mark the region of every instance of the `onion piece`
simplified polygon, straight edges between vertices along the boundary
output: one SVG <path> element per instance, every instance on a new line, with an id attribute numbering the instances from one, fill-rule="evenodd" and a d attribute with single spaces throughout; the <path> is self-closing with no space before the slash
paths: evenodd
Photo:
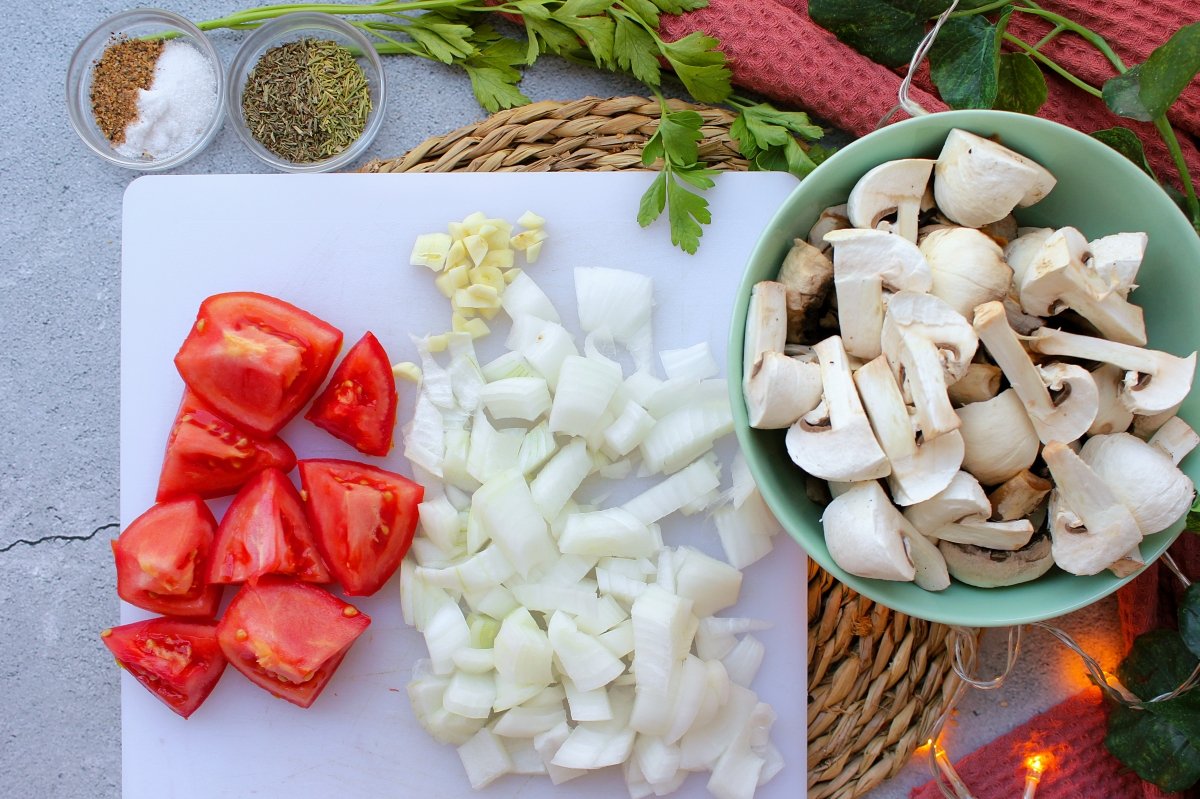
<path id="1" fill-rule="evenodd" d="M 563 685 L 566 695 L 571 718 L 574 722 L 593 721 L 604 721 L 612 719 L 613 711 L 608 699 L 608 692 L 602 687 L 593 689 L 589 691 L 581 691 L 570 678 L 563 678 Z"/>
<path id="2" fill-rule="evenodd" d="M 481 483 L 485 483 L 502 471 L 511 467 L 517 460 L 524 437 L 524 432 L 517 429 L 496 430 L 490 423 L 483 408 L 478 408 L 474 414 L 467 458 L 467 470 L 472 477 Z"/>
<path id="3" fill-rule="evenodd" d="M 586 436 L 596 428 L 621 381 L 619 366 L 572 354 L 563 360 L 549 417 L 550 431 L 576 436 Z"/>
<path id="4" fill-rule="evenodd" d="M 538 625 L 526 608 L 520 607 L 507 616 L 502 622 L 493 645 L 497 673 L 515 682 L 529 685 L 536 684 L 547 686 L 553 681 L 552 668 L 553 651 L 547 635 Z"/>
<path id="5" fill-rule="evenodd" d="M 650 527 L 622 508 L 610 508 L 599 511 L 574 514 L 568 517 L 565 528 L 558 540 L 558 548 L 565 553 L 596 556 L 609 555 L 628 557 L 643 557 L 651 555 L 661 546 L 661 542 L 656 539 Z"/>
<path id="6" fill-rule="evenodd" d="M 457 749 L 472 788 L 477 790 L 485 787 L 498 778 L 513 771 L 513 763 L 500 739 L 485 728 L 480 730 L 469 740 Z"/>
<path id="7" fill-rule="evenodd" d="M 511 318 L 515 319 L 523 315 L 533 316 L 551 322 L 560 323 L 559 314 L 548 296 L 526 272 L 520 271 L 506 287 L 501 297 L 501 305 Z"/>
<path id="8" fill-rule="evenodd" d="M 731 681 L 736 684 L 748 688 L 757 674 L 762 662 L 765 652 L 765 647 L 759 640 L 752 635 L 745 635 L 730 652 L 721 658 Z"/>
<path id="9" fill-rule="evenodd" d="M 568 768 L 554 764 L 553 759 L 571 733 L 571 729 L 565 720 L 548 731 L 534 737 L 534 747 L 542 758 L 549 776 L 553 784 L 558 785 L 585 774 L 585 770 L 580 769 Z"/>
<path id="10" fill-rule="evenodd" d="M 517 458 L 516 468 L 527 477 L 542 467 L 555 452 L 557 447 L 554 435 L 549 430 L 548 423 L 544 420 L 532 428 L 524 435 Z"/>
<path id="11" fill-rule="evenodd" d="M 539 472 L 530 485 L 532 496 L 544 519 L 551 520 L 557 517 L 591 471 L 592 463 L 586 448 L 586 443 L 581 439 L 574 439 L 555 454 Z"/>
<path id="12" fill-rule="evenodd" d="M 661 472 L 669 474 L 679 470 L 711 448 L 716 439 L 731 432 L 733 423 L 731 411 L 727 399 L 720 401 L 712 401 L 689 403 L 669 413 L 659 421 L 640 444 L 640 451 L 645 465 L 651 474 Z"/>
<path id="13" fill-rule="evenodd" d="M 426 391 L 420 391 L 417 396 L 412 420 L 403 427 L 404 445 L 404 457 L 411 463 L 420 467 L 434 477 L 439 479 L 443 477 L 443 461 L 445 453 L 445 440 L 442 415 Z"/>
<path id="14" fill-rule="evenodd" d="M 580 631 L 568 614 L 560 611 L 552 614 L 548 627 L 548 637 L 562 670 L 574 683 L 579 690 L 588 691 L 607 685 L 625 670 L 625 665 L 594 637 Z M 558 763 L 570 767 L 576 767 L 571 763 Z"/>
<path id="15" fill-rule="evenodd" d="M 533 320 L 530 324 L 531 337 L 518 349 L 532 368 L 545 379 L 552 390 L 557 390 L 562 366 L 568 357 L 578 357 L 578 350 L 572 337 L 561 325 L 543 320 Z M 520 317 L 525 320 L 530 317 Z"/>
<path id="16" fill-rule="evenodd" d="M 481 389 L 479 399 L 494 419 L 518 419 L 533 422 L 551 408 L 551 399 L 547 384 L 544 378 L 532 376 L 526 377 L 508 377 L 488 383 Z"/>
<path id="17" fill-rule="evenodd" d="M 472 512 L 480 517 L 481 523 L 512 564 L 524 577 L 540 564 L 549 562 L 558 556 L 558 550 L 545 521 L 534 502 L 529 486 L 519 472 L 511 469 L 500 473 L 487 482 L 476 492 Z"/>
<path id="18" fill-rule="evenodd" d="M 529 707 L 525 705 L 514 707 L 499 716 L 492 728 L 495 734 L 515 738 L 532 738 L 555 727 L 566 720 L 566 714 L 560 702 L 557 707 Z"/>
<path id="19" fill-rule="evenodd" d="M 649 277 L 635 272 L 605 268 L 575 268 L 574 275 L 580 325 L 585 333 L 605 328 L 617 343 L 623 344 L 631 353 L 639 369 L 649 368 L 651 354 L 651 313 L 653 298 L 653 283 Z"/>
<path id="20" fill-rule="evenodd" d="M 720 373 L 707 342 L 701 342 L 686 348 L 660 351 L 659 355 L 668 379 L 673 380 L 692 380 L 699 381 L 715 377 Z"/>
<path id="21" fill-rule="evenodd" d="M 719 486 L 721 475 L 710 460 L 699 459 L 624 504 L 623 508 L 644 524 L 654 523 L 696 500 Z"/>
<path id="22" fill-rule="evenodd" d="M 488 719 L 496 694 L 496 685 L 491 671 L 482 674 L 463 671 L 456 671 L 450 679 L 442 702 L 447 711 L 472 719 Z"/>

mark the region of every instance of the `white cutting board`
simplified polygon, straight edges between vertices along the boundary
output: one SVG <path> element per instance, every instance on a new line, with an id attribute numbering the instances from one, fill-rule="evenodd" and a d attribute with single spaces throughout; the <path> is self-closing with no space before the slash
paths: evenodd
<path id="1" fill-rule="evenodd" d="M 121 521 L 123 527 L 152 504 L 164 445 L 183 386 L 171 362 L 204 297 L 221 291 L 254 290 L 284 298 L 342 329 L 346 348 L 370 328 L 395 361 L 416 359 L 409 336 L 447 330 L 450 311 L 427 270 L 407 265 L 413 238 L 477 210 L 514 221 L 527 208 L 546 217 L 550 239 L 530 273 L 556 303 L 569 330 L 578 333 L 572 267 L 605 266 L 643 271 L 655 279 L 654 346 L 661 349 L 708 341 L 724 372 L 729 316 L 743 266 L 760 232 L 796 182 L 776 173 L 724 174 L 708 194 L 715 222 L 706 229 L 698 254 L 690 257 L 671 246 L 664 221 L 643 231 L 634 220 L 638 199 L 651 177 L 647 173 L 267 176 L 155 176 L 138 178 L 124 194 L 121 359 Z M 206 703 L 187 722 L 170 712 L 126 674 L 122 675 L 123 790 L 125 799 L 272 797 L 327 799 L 473 796 L 454 747 L 438 745 L 418 727 L 404 691 L 415 660 L 427 656 L 422 637 L 401 621 L 398 576 L 373 597 L 354 601 L 374 619 L 315 705 L 306 711 L 271 697 L 230 667 Z M 741 603 L 724 613 L 769 619 L 776 626 L 758 635 L 768 650 L 754 688 L 779 714 L 772 734 L 788 765 L 759 795 L 794 799 L 806 793 L 806 566 L 804 552 L 786 535 L 779 535 L 772 555 L 747 569 Z M 479 794 L 487 799 L 626 796 L 618 770 L 610 769 L 554 788 L 546 777 L 506 776 Z M 301 457 L 359 458 L 408 474 L 399 445 L 389 458 L 365 458 L 300 418 L 281 432 Z M 719 556 L 720 545 L 710 521 L 691 516 L 663 525 L 667 543 L 690 543 Z M 704 797 L 706 777 L 692 776 L 676 796 Z M 498 354 L 507 322 L 493 340 L 480 346 L 481 357 Z M 401 423 L 412 413 L 412 387 L 401 389 Z M 122 623 L 146 617 L 144 612 L 122 604 Z M 732 435 L 722 449 L 727 476 Z M 229 500 L 211 503 L 219 515 Z"/>

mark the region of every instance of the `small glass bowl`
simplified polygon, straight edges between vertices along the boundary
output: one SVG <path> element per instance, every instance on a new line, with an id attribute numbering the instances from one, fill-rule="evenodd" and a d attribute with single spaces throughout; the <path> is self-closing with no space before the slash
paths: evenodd
<path id="1" fill-rule="evenodd" d="M 187 19 L 165 10 L 143 8 L 120 13 L 108 18 L 83 39 L 72 56 L 67 73 L 67 103 L 70 120 L 75 131 L 91 150 L 110 163 L 130 169 L 145 171 L 163 171 L 183 164 L 206 148 L 220 130 L 224 113 L 221 101 L 224 90 L 225 75 L 218 53 L 203 32 Z M 117 38 L 134 38 L 173 33 L 174 38 L 191 44 L 208 60 L 214 72 L 216 98 L 211 119 L 198 139 L 182 151 L 166 157 L 155 159 L 143 156 L 132 158 L 121 155 L 96 124 L 90 101 L 93 68 L 108 46 Z"/>
<path id="2" fill-rule="evenodd" d="M 378 133 L 383 121 L 386 90 L 383 67 L 379 56 L 367 37 L 355 27 L 335 16 L 316 12 L 297 12 L 284 15 L 261 25 L 242 43 L 231 64 L 225 92 L 225 105 L 228 118 L 238 136 L 252 153 L 264 162 L 278 170 L 297 173 L 318 173 L 339 169 L 359 158 Z M 255 139 L 245 121 L 242 110 L 242 98 L 249 74 L 266 51 L 279 45 L 305 38 L 331 40 L 353 51 L 368 83 L 371 108 L 362 134 L 341 152 L 324 160 L 309 162 L 289 161 L 273 153 Z"/>

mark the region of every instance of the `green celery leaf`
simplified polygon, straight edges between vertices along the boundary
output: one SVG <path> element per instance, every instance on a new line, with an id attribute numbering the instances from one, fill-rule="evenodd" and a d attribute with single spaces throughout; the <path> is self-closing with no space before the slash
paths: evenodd
<path id="1" fill-rule="evenodd" d="M 694 32 L 674 42 L 662 42 L 659 46 L 661 52 L 690 93 L 697 101 L 709 103 L 722 102 L 732 93 L 731 76 L 724 53 L 719 50 L 719 41 L 698 32 Z"/>
<path id="2" fill-rule="evenodd" d="M 1155 176 L 1146 156 L 1142 142 L 1132 130 L 1119 126 L 1113 128 L 1096 131 L 1090 135 L 1123 155 L 1152 177 Z"/>
<path id="3" fill-rule="evenodd" d="M 654 3 L 662 12 L 674 15 L 678 15 L 688 11 L 708 7 L 708 0 L 653 0 Z"/>
<path id="4" fill-rule="evenodd" d="M 575 32 L 584 43 L 599 66 L 608 69 L 615 67 L 614 48 L 615 22 L 610 16 L 573 16 L 565 13 L 567 6 L 565 5 L 553 14 L 554 19 Z"/>
<path id="5" fill-rule="evenodd" d="M 1159 707 L 1156 712 L 1116 706 L 1111 711 L 1105 743 L 1107 750 L 1143 778 L 1168 791 L 1185 790 L 1200 780 L 1200 749 L 1184 730 L 1173 723 L 1170 710 L 1165 712 Z M 1186 712 L 1200 713 L 1200 709 L 1193 709 Z"/>
<path id="6" fill-rule="evenodd" d="M 1200 659 L 1200 582 L 1194 582 L 1185 591 L 1178 611 L 1179 631 L 1185 646 Z"/>
<path id="7" fill-rule="evenodd" d="M 947 20 L 930 52 L 931 77 L 943 100 L 954 109 L 991 108 L 996 100 L 998 88 L 999 55 L 998 28 L 981 16 L 964 17 Z"/>
<path id="8" fill-rule="evenodd" d="M 463 64 L 471 81 L 473 91 L 480 104 L 487 110 L 493 113 L 500 110 L 528 104 L 531 100 L 520 91 L 515 80 L 504 70 L 493 67 L 479 67 Z"/>
<path id="9" fill-rule="evenodd" d="M 656 55 L 656 46 L 653 36 L 638 24 L 624 17 L 616 17 L 616 27 L 614 37 L 614 55 L 617 66 L 632 73 L 636 78 L 652 87 L 661 85 L 661 67 Z"/>
<path id="10" fill-rule="evenodd" d="M 708 201 L 702 196 L 690 191 L 678 182 L 671 180 L 666 184 L 667 202 L 667 210 L 670 223 L 672 243 L 679 247 L 689 254 L 694 254 L 698 248 L 699 240 L 703 233 L 702 226 L 711 223 L 711 214 L 708 208 Z"/>
<path id="11" fill-rule="evenodd" d="M 593 16 L 607 13 L 609 9 L 613 4 L 614 0 L 566 0 L 554 15 L 559 16 L 567 16 L 576 17 Z"/>
<path id="12" fill-rule="evenodd" d="M 890 67 L 897 67 L 907 64 L 926 32 L 927 19 L 944 11 L 950 4 L 948 0 L 809 0 L 809 14 L 815 23 L 832 32 L 841 41 L 872 60 Z"/>
<path id="13" fill-rule="evenodd" d="M 997 95 L 993 108 L 1027 114 L 1036 114 L 1047 98 L 1047 86 L 1045 78 L 1041 70 L 1033 59 L 1024 53 L 1005 53 L 1000 56 L 999 65 Z"/>
<path id="14" fill-rule="evenodd" d="M 659 9 L 652 0 L 621 0 L 620 6 L 630 13 L 638 17 L 644 22 L 656 30 L 659 25 Z"/>
<path id="15" fill-rule="evenodd" d="M 1136 639 L 1132 648 L 1118 668 L 1117 675 L 1122 684 L 1143 702 L 1174 690 L 1185 681 L 1196 667 L 1198 659 L 1186 646 L 1180 634 L 1173 630 L 1159 629 L 1143 634 Z"/>
<path id="16" fill-rule="evenodd" d="M 1152 52 L 1145 62 L 1106 82 L 1103 88 L 1104 99 L 1109 108 L 1119 115 L 1144 121 L 1150 121 L 1163 115 L 1200 71 L 1200 22 L 1195 22 L 1180 29 L 1164 44 Z"/>
<path id="17" fill-rule="evenodd" d="M 641 227 L 646 227 L 655 221 L 661 214 L 665 207 L 666 201 L 666 184 L 668 180 L 668 173 L 661 170 L 641 197 L 637 221 Z"/>

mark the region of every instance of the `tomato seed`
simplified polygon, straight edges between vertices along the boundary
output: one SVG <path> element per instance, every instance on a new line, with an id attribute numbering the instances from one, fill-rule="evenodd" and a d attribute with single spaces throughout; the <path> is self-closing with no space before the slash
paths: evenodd
<path id="1" fill-rule="evenodd" d="M 351 606 L 346 606 L 342 612 L 345 617 L 350 618 L 358 615 L 359 611 L 355 607 Z"/>
<path id="2" fill-rule="evenodd" d="M 202 319 L 199 319 L 196 324 L 196 328 L 197 332 L 201 332 L 202 333 L 205 328 L 206 324 L 206 320 Z"/>
<path id="3" fill-rule="evenodd" d="M 114 631 L 110 628 L 102 630 L 100 634 L 101 638 L 106 638 L 112 635 Z"/>
<path id="4" fill-rule="evenodd" d="M 243 641 L 247 640 L 249 636 L 246 630 L 242 629 L 238 629 L 235 633 L 235 638 L 239 641 Z"/>

